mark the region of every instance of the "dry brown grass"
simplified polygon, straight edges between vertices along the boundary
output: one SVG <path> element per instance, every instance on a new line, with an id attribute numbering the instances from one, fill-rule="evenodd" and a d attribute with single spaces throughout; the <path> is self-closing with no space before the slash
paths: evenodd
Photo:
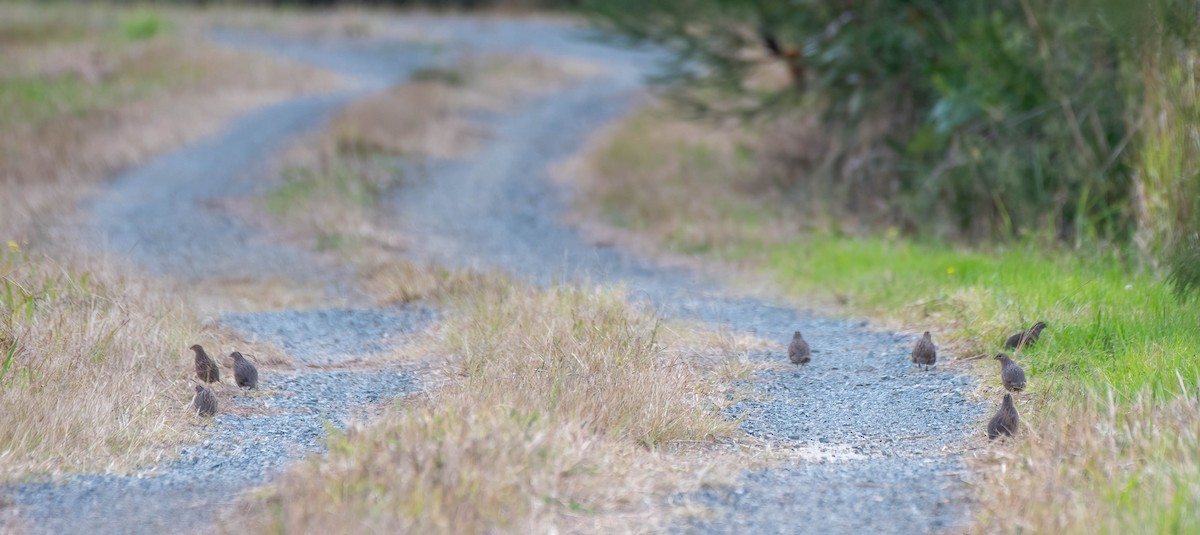
<path id="1" fill-rule="evenodd" d="M 716 371 L 732 359 L 728 369 L 741 369 L 736 357 L 689 341 L 693 337 L 668 327 L 648 313 L 628 304 L 620 290 L 565 287 L 536 290 L 493 279 L 454 296 L 455 311 L 437 335 L 436 349 L 452 356 L 441 373 L 444 383 L 421 400 L 400 405 L 372 427 L 352 427 L 347 437 L 335 438 L 327 458 L 315 460 L 290 472 L 254 511 L 259 530 L 471 533 L 573 531 L 604 529 L 660 530 L 670 517 L 665 496 L 707 483 L 726 481 L 745 464 L 735 454 L 715 452 L 712 440 L 732 434 L 735 424 L 722 418 L 719 409 L 727 402 Z M 727 347 L 744 350 L 751 341 L 726 337 Z"/>
<path id="2" fill-rule="evenodd" d="M 6 409 L 0 413 L 0 480 L 38 473 L 81 470 L 120 471 L 161 459 L 165 445 L 194 437 L 198 421 L 185 408 L 192 396 L 191 344 L 201 342 L 215 355 L 224 354 L 237 343 L 230 333 L 203 325 L 169 289 L 99 258 L 79 259 L 64 263 L 55 258 L 10 247 L 0 252 L 0 401 Z M 286 364 L 267 348 L 251 348 L 266 366 Z M 217 394 L 227 400 L 230 389 Z M 70 265 L 88 265 L 86 272 Z"/>
<path id="3" fill-rule="evenodd" d="M 778 191 L 763 179 L 751 148 L 760 141 L 758 135 L 737 125 L 700 123 L 672 116 L 668 108 L 652 105 L 637 115 L 611 126 L 590 141 L 583 153 L 556 169 L 556 178 L 578 189 L 575 221 L 599 239 L 615 240 L 661 256 L 664 243 L 683 253 L 703 251 L 753 238 L 756 242 L 796 234 L 797 223 L 807 219 L 796 216 L 791 207 L 779 202 Z M 593 227 L 597 221 L 606 224 L 607 230 Z"/>
<path id="4" fill-rule="evenodd" d="M 462 156 L 477 148 L 486 133 L 465 116 L 471 112 L 505 110 L 525 99 L 556 90 L 598 74 L 598 67 L 578 60 L 549 59 L 528 55 L 494 55 L 472 56 L 446 68 L 428 68 L 414 73 L 413 80 L 349 105 L 332 123 L 331 132 L 333 148 L 340 154 L 378 153 L 415 157 L 444 158 Z"/>
<path id="5" fill-rule="evenodd" d="M 996 447 L 974 456 L 972 463 L 980 474 L 978 516 L 973 532 L 987 533 L 1196 533 L 1200 528 L 1195 512 L 1200 502 L 1200 402 L 1193 392 L 1168 401 L 1156 401 L 1148 394 L 1124 401 L 1091 397 L 1066 406 L 1045 406 L 1031 419 L 1024 420 L 1019 441 L 1009 448 Z"/>

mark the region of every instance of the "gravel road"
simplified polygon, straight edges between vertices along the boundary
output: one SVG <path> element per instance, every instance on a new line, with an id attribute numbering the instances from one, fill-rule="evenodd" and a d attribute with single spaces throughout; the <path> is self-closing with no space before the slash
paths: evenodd
<path id="1" fill-rule="evenodd" d="M 489 121 L 493 142 L 475 157 L 433 165 L 429 179 L 398 192 L 392 201 L 397 217 L 395 225 L 410 235 L 423 237 L 410 248 L 416 258 L 454 265 L 504 269 L 542 283 L 563 279 L 622 284 L 664 316 L 701 320 L 713 326 L 787 342 L 799 328 L 818 352 L 804 371 L 766 374 L 752 385 L 752 399 L 735 406 L 730 417 L 744 416 L 743 431 L 779 446 L 854 452 L 839 462 L 815 463 L 748 474 L 736 487 L 680 498 L 716 508 L 715 520 L 676 526 L 678 531 L 693 533 L 923 533 L 948 529 L 964 521 L 968 512 L 961 459 L 943 449 L 966 438 L 983 409 L 965 399 L 969 379 L 944 371 L 918 372 L 908 359 L 915 338 L 864 328 L 863 322 L 823 318 L 762 299 L 734 295 L 688 271 L 663 268 L 616 249 L 596 247 L 561 222 L 569 194 L 552 185 L 547 165 L 573 155 L 596 129 L 630 110 L 653 58 L 643 55 L 615 59 L 609 50 L 596 56 L 581 48 L 572 52 L 611 67 L 608 75 L 542 99 Z M 783 351 L 760 358 L 785 359 Z"/>
<path id="2" fill-rule="evenodd" d="M 734 487 L 674 497 L 680 501 L 713 507 L 713 518 L 676 525 L 676 532 L 697 533 L 922 533 L 952 528 L 968 516 L 962 461 L 948 449 L 972 431 L 982 409 L 964 399 L 969 380 L 946 371 L 918 372 L 907 360 L 914 338 L 868 329 L 862 322 L 823 318 L 763 299 L 737 295 L 688 271 L 663 268 L 616 249 L 595 247 L 561 222 L 567 193 L 551 185 L 547 167 L 579 150 L 591 132 L 632 109 L 655 57 L 580 39 L 577 31 L 547 22 L 432 18 L 391 20 L 445 40 L 440 57 L 470 50 L 516 50 L 582 58 L 607 66 L 607 74 L 487 119 L 490 142 L 471 158 L 431 163 L 428 178 L 397 192 L 389 201 L 396 215 L 392 224 L 414 237 L 411 256 L 450 265 L 501 268 L 540 283 L 563 279 L 623 284 L 664 316 L 697 319 L 715 326 L 785 342 L 799 328 L 817 351 L 812 364 L 802 370 L 766 373 L 750 386 L 754 395 L 730 409 L 730 417 L 743 417 L 743 431 L 780 447 L 841 452 L 834 456 L 745 475 Z M 266 395 L 238 399 L 267 412 L 260 416 L 219 415 L 210 440 L 183 450 L 178 461 L 152 467 L 134 476 L 79 476 L 7 489 L 29 525 L 46 532 L 153 533 L 204 528 L 213 511 L 307 452 L 319 451 L 322 421 L 342 422 L 357 409 L 413 391 L 416 381 L 402 370 L 316 371 L 303 364 L 328 364 L 385 349 L 431 320 L 436 312 L 420 309 L 375 310 L 364 308 L 226 315 L 220 320 L 252 337 L 276 341 L 302 365 L 297 374 L 265 376 Z M 223 276 L 252 277 L 283 274 L 340 292 L 345 272 L 304 252 L 269 242 L 218 209 L 220 198 L 261 194 L 255 173 L 285 141 L 321 124 L 335 108 L 366 91 L 383 87 L 437 56 L 429 47 L 392 42 L 295 41 L 222 32 L 216 39 L 234 46 L 252 47 L 335 70 L 359 81 L 359 86 L 338 94 L 298 99 L 260 110 L 235 122 L 225 132 L 125 174 L 89 205 L 100 242 L 156 272 L 199 280 Z M 783 352 L 759 354 L 762 359 L 785 359 Z"/>

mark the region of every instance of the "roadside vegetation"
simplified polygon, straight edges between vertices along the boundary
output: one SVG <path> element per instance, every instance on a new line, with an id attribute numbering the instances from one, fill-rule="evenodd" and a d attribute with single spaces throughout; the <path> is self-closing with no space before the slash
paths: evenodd
<path id="1" fill-rule="evenodd" d="M 218 348 L 233 341 L 228 334 L 208 327 L 166 282 L 154 280 L 113 260 L 86 256 L 67 224 L 82 200 L 116 172 L 184 142 L 212 132 L 237 112 L 290 95 L 329 88 L 336 81 L 328 75 L 207 45 L 196 38 L 180 13 L 97 5 L 0 4 L 0 162 L 0 317 L 0 466 L 0 480 L 63 471 L 121 471 L 161 459 L 165 447 L 195 437 L 199 426 L 184 408 L 191 396 L 189 345 L 203 338 Z"/>
<path id="2" fill-rule="evenodd" d="M 620 123 L 596 141 L 573 176 L 580 179 L 578 209 L 584 220 L 599 221 L 615 230 L 618 242 L 741 266 L 754 274 L 767 274 L 790 295 L 838 313 L 865 314 L 895 328 L 917 331 L 931 329 L 942 348 L 941 365 L 955 367 L 958 359 L 996 354 L 1006 336 L 1041 319 L 1050 325 L 1040 343 L 1018 354 L 1030 378 L 1030 390 L 1017 401 L 1025 424 L 1016 443 L 967 454 L 983 475 L 978 487 L 977 531 L 1089 531 L 1100 525 L 1116 533 L 1152 524 L 1163 531 L 1186 531 L 1200 520 L 1194 513 L 1199 490 L 1190 482 L 1200 444 L 1193 428 L 1200 414 L 1193 402 L 1200 374 L 1200 313 L 1191 300 L 1181 300 L 1166 279 L 1132 258 L 1128 247 L 1066 249 L 1038 236 L 968 245 L 932 238 L 912 238 L 895 226 L 876 230 L 845 223 L 817 198 L 795 198 L 774 177 L 781 156 L 777 124 L 739 125 L 688 120 L 678 107 L 662 103 Z M 982 358 L 968 368 L 981 377 L 980 399 L 997 400 L 1001 391 L 994 361 Z"/>
<path id="3" fill-rule="evenodd" d="M 593 148 L 579 211 L 669 251 L 739 264 L 755 274 L 769 274 L 792 295 L 850 314 L 868 314 L 900 329 L 934 331 L 952 367 L 957 357 L 993 356 L 1006 336 L 1041 319 L 1050 325 L 1039 344 L 1019 354 L 1032 388 L 1017 400 L 1025 423 L 1017 440 L 967 453 L 980 474 L 975 532 L 1188 532 L 1200 525 L 1194 474 L 1200 442 L 1196 435 L 1200 311 L 1195 306 L 1197 243 L 1196 42 L 1196 4 L 1163 0 L 1137 6 L 1119 2 L 957 2 L 952 5 L 878 0 L 867 2 L 660 2 L 650 6 L 619 1 L 591 3 L 600 23 L 630 39 L 666 46 L 677 61 L 663 79 L 667 103 L 619 125 Z M 981 376 L 980 398 L 993 402 L 1000 398 L 995 363 L 982 359 L 970 367 Z"/>
<path id="4" fill-rule="evenodd" d="M 669 495 L 731 480 L 744 463 L 735 449 L 719 450 L 715 439 L 729 438 L 737 427 L 720 412 L 733 394 L 730 379 L 747 377 L 754 366 L 743 355 L 752 340 L 722 339 L 662 322 L 650 313 L 629 304 L 621 289 L 566 286 L 538 289 L 489 275 L 444 296 L 451 311 L 426 348 L 440 362 L 432 380 L 438 384 L 422 400 L 402 402 L 375 424 L 332 438 L 329 455 L 298 467 L 280 480 L 249 517 L 261 532 L 331 530 L 369 533 L 400 531 L 465 533 L 624 530 L 633 522 L 647 530 L 664 529 L 671 516 Z"/>

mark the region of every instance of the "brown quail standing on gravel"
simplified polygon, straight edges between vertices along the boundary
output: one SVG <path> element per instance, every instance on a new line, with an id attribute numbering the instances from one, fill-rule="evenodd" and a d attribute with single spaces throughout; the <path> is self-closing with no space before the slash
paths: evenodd
<path id="1" fill-rule="evenodd" d="M 993 359 L 1000 361 L 1001 367 L 1001 377 L 1004 387 L 1009 391 L 1021 391 L 1025 388 L 1026 382 L 1025 374 L 1022 368 L 1005 353 L 999 353 Z"/>
<path id="2" fill-rule="evenodd" d="M 201 381 L 210 383 L 219 382 L 219 368 L 215 361 L 208 356 L 203 348 L 198 344 L 189 347 L 195 352 L 195 367 L 197 375 Z"/>
<path id="3" fill-rule="evenodd" d="M 197 384 L 195 387 L 196 392 L 192 401 L 192 409 L 202 416 L 212 416 L 216 414 L 218 406 L 218 401 L 214 393 L 205 386 Z"/>
<path id="4" fill-rule="evenodd" d="M 795 331 L 791 342 L 788 351 L 789 360 L 794 364 L 801 365 L 807 364 L 811 359 L 811 351 L 808 343 L 803 338 L 800 331 Z"/>
<path id="5" fill-rule="evenodd" d="M 932 341 L 931 335 L 929 331 L 925 331 L 922 338 L 917 341 L 912 351 L 911 357 L 912 361 L 920 366 L 933 366 L 936 362 L 936 348 Z"/>
<path id="6" fill-rule="evenodd" d="M 230 355 L 233 360 L 234 373 L 236 384 L 240 387 L 245 387 L 253 389 L 257 388 L 258 378 L 258 373 L 256 367 L 239 352 L 235 351 Z"/>
<path id="7" fill-rule="evenodd" d="M 1027 330 L 1013 334 L 1005 341 L 1005 349 L 1015 350 L 1030 346 L 1037 341 L 1042 331 L 1047 327 L 1046 323 L 1039 321 Z"/>
<path id="8" fill-rule="evenodd" d="M 1017 431 L 1019 423 L 1019 415 L 1013 403 L 1011 394 L 1006 393 L 999 411 L 993 416 L 988 425 L 988 435 L 989 439 L 994 439 L 1002 434 L 1010 436 L 1014 435 Z"/>

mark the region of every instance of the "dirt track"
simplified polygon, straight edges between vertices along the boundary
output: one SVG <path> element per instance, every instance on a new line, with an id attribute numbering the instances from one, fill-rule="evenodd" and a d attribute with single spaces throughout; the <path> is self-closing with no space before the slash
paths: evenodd
<path id="1" fill-rule="evenodd" d="M 429 179 L 396 192 L 389 202 L 395 227 L 415 239 L 410 252 L 415 258 L 456 265 L 496 267 L 541 283 L 561 278 L 625 284 L 666 316 L 696 318 L 720 327 L 786 342 L 794 329 L 801 329 L 819 353 L 803 372 L 770 373 L 756 387 L 758 396 L 734 407 L 734 415 L 745 415 L 744 431 L 781 447 L 837 452 L 835 460 L 748 474 L 737 487 L 677 498 L 715 507 L 715 521 L 677 526 L 684 532 L 824 533 L 929 532 L 953 526 L 966 516 L 962 461 L 942 449 L 964 438 L 981 409 L 965 400 L 966 379 L 944 371 L 917 373 L 906 359 L 912 339 L 867 329 L 860 322 L 826 319 L 750 297 L 731 294 L 689 272 L 662 268 L 615 249 L 594 247 L 561 222 L 565 195 L 550 184 L 549 166 L 575 153 L 597 128 L 631 110 L 652 57 L 581 40 L 572 28 L 544 22 L 396 18 L 394 25 L 416 25 L 446 41 L 445 55 L 472 49 L 522 51 L 579 57 L 606 66 L 606 74 L 486 120 L 492 139 L 470 158 L 432 164 Z M 371 310 L 363 299 L 361 308 L 225 316 L 227 324 L 263 339 L 286 332 L 299 371 L 265 380 L 268 397 L 245 401 L 269 406 L 279 414 L 218 417 L 215 434 L 203 444 L 185 449 L 179 461 L 147 468 L 137 476 L 73 476 L 57 482 L 20 485 L 9 489 L 30 528 L 55 533 L 158 533 L 210 526 L 214 510 L 231 505 L 239 493 L 274 476 L 286 464 L 320 448 L 322 421 L 340 422 L 359 409 L 420 387 L 405 369 L 331 371 L 305 367 L 381 350 L 429 320 L 427 310 Z M 394 42 L 294 41 L 218 32 L 215 38 L 228 44 L 259 49 L 341 72 L 359 84 L 338 94 L 292 100 L 250 113 L 216 136 L 167 155 L 116 178 L 111 188 L 87 205 L 100 244 L 156 273 L 202 282 L 215 278 L 285 276 L 344 292 L 345 270 L 258 234 L 221 209 L 226 199 L 262 195 L 261 171 L 286 141 L 320 126 L 334 110 L 355 97 L 403 79 L 407 72 L 438 57 L 426 46 Z M 344 346 L 330 348 L 315 342 L 326 327 L 348 337 Z"/>

